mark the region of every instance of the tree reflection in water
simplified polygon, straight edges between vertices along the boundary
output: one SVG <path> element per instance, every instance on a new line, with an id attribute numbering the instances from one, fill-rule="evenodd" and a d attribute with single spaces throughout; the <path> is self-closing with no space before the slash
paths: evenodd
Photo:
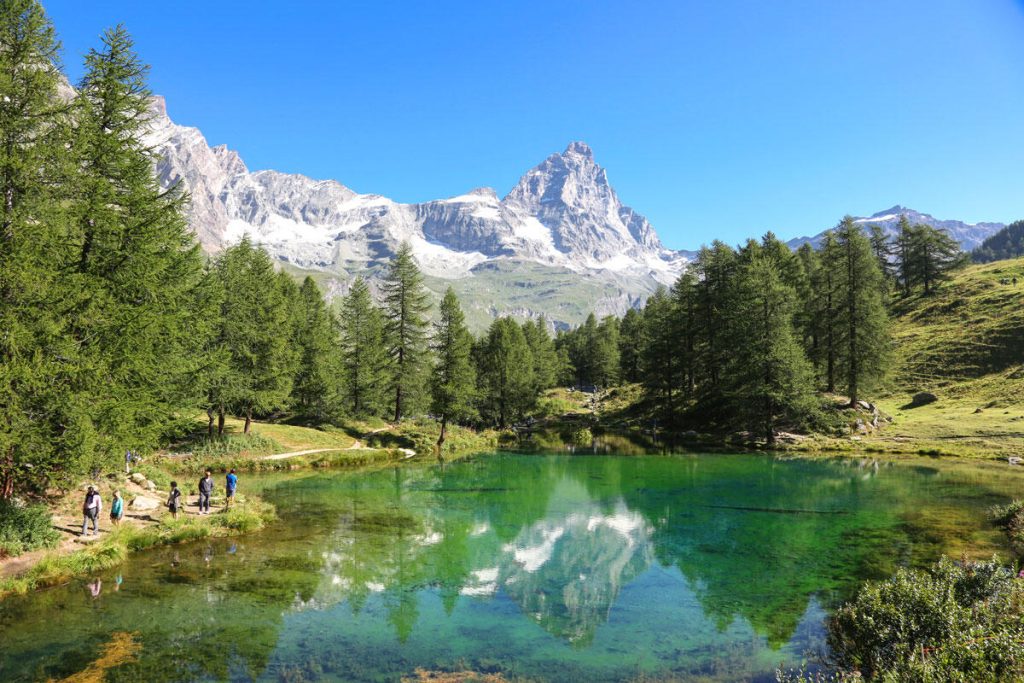
<path id="1" fill-rule="evenodd" d="M 122 588 L 92 599 L 86 591 L 62 588 L 0 603 L 0 634 L 7 652 L 0 656 L 0 679 L 54 678 L 84 669 L 116 629 L 137 633 L 141 649 L 134 659 L 107 673 L 114 679 L 185 680 L 244 678 L 344 680 L 397 677 L 421 667 L 431 670 L 466 667 L 548 679 L 615 679 L 629 675 L 703 675 L 725 679 L 766 674 L 780 661 L 797 661 L 807 648 L 820 648 L 824 615 L 865 579 L 889 575 L 898 564 L 924 564 L 959 541 L 989 552 L 996 537 L 983 524 L 984 508 L 1017 486 L 999 471 L 879 466 L 871 461 L 781 460 L 763 456 L 539 457 L 506 455 L 450 465 L 356 474 L 332 473 L 268 480 L 266 494 L 278 505 L 282 521 L 264 534 L 240 540 L 233 555 L 223 542 L 139 554 L 118 571 L 125 576 Z"/>

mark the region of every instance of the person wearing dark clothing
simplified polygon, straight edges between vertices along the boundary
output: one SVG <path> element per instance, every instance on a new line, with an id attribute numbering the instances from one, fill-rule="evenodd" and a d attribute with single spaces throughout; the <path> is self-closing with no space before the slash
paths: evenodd
<path id="1" fill-rule="evenodd" d="M 231 469 L 226 477 L 226 507 L 230 507 L 237 488 L 237 482 L 238 480 L 234 469 Z"/>
<path id="2" fill-rule="evenodd" d="M 181 493 L 176 482 L 172 481 L 171 484 L 171 490 L 166 504 L 172 515 L 172 519 L 176 519 L 181 506 Z"/>
<path id="3" fill-rule="evenodd" d="M 87 491 L 82 510 L 83 514 L 82 536 L 86 535 L 87 524 L 91 521 L 93 535 L 98 535 L 99 531 L 98 526 L 99 515 L 102 508 L 102 503 L 99 492 L 93 486 L 89 486 Z"/>
<path id="4" fill-rule="evenodd" d="M 199 514 L 209 514 L 210 510 L 210 501 L 214 485 L 210 470 L 206 470 L 205 475 L 199 482 L 198 486 L 199 496 Z"/>

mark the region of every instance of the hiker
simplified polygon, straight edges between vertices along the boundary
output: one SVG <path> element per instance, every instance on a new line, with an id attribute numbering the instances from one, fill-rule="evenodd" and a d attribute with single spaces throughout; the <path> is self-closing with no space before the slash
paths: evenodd
<path id="1" fill-rule="evenodd" d="M 83 505 L 83 515 L 82 536 L 88 535 L 86 531 L 88 522 L 92 521 L 92 535 L 99 535 L 98 522 L 99 515 L 102 508 L 102 503 L 100 495 L 94 486 L 89 485 Z"/>
<path id="2" fill-rule="evenodd" d="M 211 474 L 211 470 L 207 469 L 204 477 L 200 480 L 198 485 L 199 497 L 199 514 L 209 514 L 210 510 L 210 501 L 212 493 L 214 487 L 214 483 Z"/>
<path id="3" fill-rule="evenodd" d="M 225 507 L 229 509 L 235 494 L 238 480 L 233 467 L 226 476 L 226 503 Z"/>
<path id="4" fill-rule="evenodd" d="M 126 474 L 131 475 L 131 463 L 133 459 L 133 455 L 130 450 L 126 450 L 125 458 Z"/>
<path id="5" fill-rule="evenodd" d="M 181 493 L 175 481 L 172 481 L 170 485 L 172 487 L 166 504 L 172 515 L 172 519 L 177 519 L 177 515 L 180 508 L 180 501 Z"/>
<path id="6" fill-rule="evenodd" d="M 124 515 L 123 504 L 123 499 L 119 490 L 114 492 L 113 497 L 110 514 L 110 519 L 113 526 L 118 527 Z"/>

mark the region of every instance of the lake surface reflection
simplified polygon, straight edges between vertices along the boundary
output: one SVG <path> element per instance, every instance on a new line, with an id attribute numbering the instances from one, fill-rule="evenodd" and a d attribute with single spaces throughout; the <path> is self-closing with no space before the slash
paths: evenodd
<path id="1" fill-rule="evenodd" d="M 984 521 L 986 507 L 1007 500 L 1022 482 L 1003 466 L 889 463 L 866 460 L 788 460 L 754 455 L 612 456 L 488 455 L 446 466 L 250 479 L 278 508 L 282 520 L 262 534 L 226 541 L 204 542 L 140 553 L 119 569 L 0 604 L 0 680 L 45 680 L 99 667 L 109 680 L 395 680 L 424 671 L 480 671 L 533 680 L 570 681 L 653 679 L 774 680 L 774 668 L 824 652 L 824 619 L 863 579 L 888 577 L 899 565 L 924 565 L 944 553 L 992 554 L 1001 540 Z"/>

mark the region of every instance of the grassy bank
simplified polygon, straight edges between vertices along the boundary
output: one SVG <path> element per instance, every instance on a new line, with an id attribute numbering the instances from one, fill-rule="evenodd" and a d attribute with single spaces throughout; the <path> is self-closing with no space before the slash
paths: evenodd
<path id="1" fill-rule="evenodd" d="M 880 411 L 879 428 L 857 428 L 855 420 L 871 423 L 873 416 L 869 411 L 842 411 L 836 421 L 854 427 L 841 433 L 785 435 L 773 448 L 784 451 L 942 456 L 993 459 L 1024 457 L 1024 358 L 1024 258 L 964 267 L 929 295 L 918 293 L 894 303 L 892 313 L 892 356 L 888 375 L 867 397 Z M 627 384 L 593 395 L 559 389 L 549 391 L 542 400 L 542 427 L 565 431 L 582 423 L 596 430 L 646 435 L 657 422 L 655 407 L 645 403 L 641 385 Z M 764 449 L 766 443 L 734 433 L 687 433 L 661 436 L 685 446 L 707 449 Z M 923 405 L 911 406 L 914 394 L 930 392 L 937 400 Z"/>
<path id="2" fill-rule="evenodd" d="M 73 577 L 88 574 L 115 566 L 123 562 L 129 553 L 160 545 L 180 543 L 214 537 L 232 536 L 261 529 L 276 516 L 273 507 L 257 498 L 241 499 L 232 509 L 207 516 L 183 516 L 175 520 L 166 515 L 155 524 L 143 526 L 124 524 L 80 550 L 68 553 L 56 551 L 45 555 L 27 571 L 16 576 L 0 579 L 0 597 L 62 583 Z"/>
<path id="3" fill-rule="evenodd" d="M 177 480 L 187 502 L 185 510 L 192 510 L 195 483 L 206 468 L 216 473 L 219 488 L 222 474 L 231 468 L 241 472 L 265 472 L 328 468 L 368 468 L 434 459 L 439 426 L 431 420 L 411 420 L 394 427 L 385 423 L 354 422 L 340 427 L 317 428 L 275 423 L 254 423 L 250 435 L 242 435 L 242 421 L 230 419 L 224 437 L 208 440 L 201 433 L 169 450 L 146 457 L 132 472 L 146 476 L 142 486 L 128 481 L 124 473 L 110 473 L 93 482 L 109 507 L 113 491 L 120 488 L 128 504 L 136 496 L 165 501 L 171 480 Z M 131 511 L 122 526 L 110 531 L 105 517 L 101 518 L 105 532 L 100 539 L 80 548 L 78 530 L 83 486 L 49 502 L 49 510 L 36 506 L 21 516 L 41 519 L 46 531 L 59 538 L 27 547 L 12 539 L 3 543 L 18 564 L 7 567 L 17 574 L 0 579 L 0 596 L 55 584 L 118 564 L 131 552 L 154 546 L 260 530 L 274 515 L 273 508 L 252 496 L 231 510 L 201 517 L 188 513 L 173 521 L 162 507 L 144 516 Z M 450 427 L 443 455 L 449 461 L 497 447 L 497 433 Z M 32 547 L 56 548 L 46 554 L 39 550 L 19 558 L 17 554 Z M 215 507 L 222 503 L 218 488 L 212 501 Z"/>

